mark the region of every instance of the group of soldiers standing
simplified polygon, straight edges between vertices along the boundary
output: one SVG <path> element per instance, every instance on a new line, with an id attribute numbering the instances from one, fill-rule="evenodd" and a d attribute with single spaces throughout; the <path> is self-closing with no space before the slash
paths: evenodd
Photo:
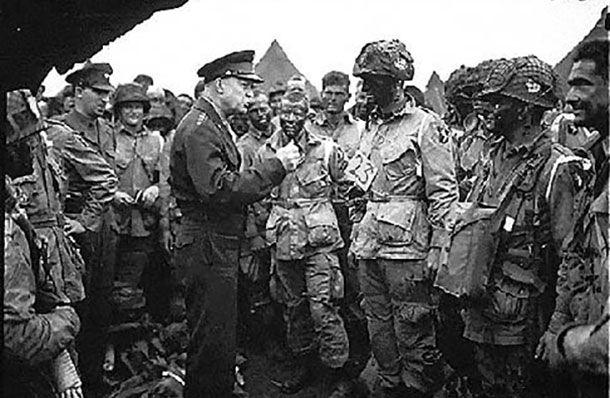
<path id="1" fill-rule="evenodd" d="M 192 108 L 177 117 L 145 82 L 126 83 L 114 90 L 107 77 L 113 72 L 108 64 L 89 64 L 68 76 L 75 98 L 74 108 L 58 120 L 41 118 L 34 99 L 25 89 L 8 93 L 7 178 L 5 182 L 5 358 L 15 364 L 4 378 L 4 390 L 15 396 L 92 396 L 103 382 L 102 368 L 111 372 L 120 341 L 146 316 L 161 322 L 185 319 L 189 335 L 183 391 L 186 398 L 247 396 L 236 375 L 236 359 L 248 341 L 257 345 L 276 340 L 291 352 L 295 370 L 289 379 L 271 381 L 284 394 L 295 394 L 322 376 L 330 381 L 329 397 L 607 397 L 608 380 L 608 40 L 586 42 L 579 48 L 566 86 L 548 64 L 533 56 L 491 60 L 455 71 L 446 84 L 447 115 L 440 116 L 421 105 L 408 84 L 414 75 L 413 60 L 402 41 L 382 40 L 366 44 L 356 58 L 352 75 L 362 80 L 354 109 L 344 108 L 351 96 L 349 75 L 333 70 L 322 79 L 321 108 L 314 107 L 299 76 L 267 93 L 256 87 L 263 80 L 253 71 L 253 51 L 234 52 L 202 66 Z M 373 355 L 377 375 L 371 390 L 358 378 Z M 103 118 L 112 93 L 113 124 Z"/>

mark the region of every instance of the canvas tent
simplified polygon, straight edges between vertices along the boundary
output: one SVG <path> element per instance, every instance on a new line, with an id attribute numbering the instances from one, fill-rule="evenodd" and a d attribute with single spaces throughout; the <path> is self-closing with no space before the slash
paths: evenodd
<path id="1" fill-rule="evenodd" d="M 426 89 L 424 93 L 425 100 L 427 105 L 434 110 L 437 114 L 442 115 L 447 111 L 444 98 L 444 83 L 436 72 L 435 70 L 431 76 L 426 86 Z"/>
<path id="2" fill-rule="evenodd" d="M 574 47 L 569 51 L 566 55 L 554 68 L 564 82 L 566 81 L 571 69 L 576 50 L 581 43 L 591 40 L 604 38 L 608 38 L 608 31 L 610 28 L 610 21 L 608 18 L 608 7 L 606 7 L 602 10 L 600 18 L 588 34 Z"/>
<path id="3" fill-rule="evenodd" d="M 255 66 L 256 73 L 264 79 L 264 83 L 261 84 L 260 88 L 267 92 L 271 86 L 275 85 L 277 81 L 284 83 L 291 77 L 295 75 L 303 75 L 291 61 L 277 40 L 273 40 L 270 46 L 260 60 Z M 313 86 L 309 80 L 305 77 L 307 81 L 306 86 L 309 99 L 319 97 L 318 90 Z"/>

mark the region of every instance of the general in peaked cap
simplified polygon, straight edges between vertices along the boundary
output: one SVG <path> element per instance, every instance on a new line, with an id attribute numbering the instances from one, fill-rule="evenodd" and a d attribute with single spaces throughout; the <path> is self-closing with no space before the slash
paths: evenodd
<path id="1" fill-rule="evenodd" d="M 88 60 L 82 68 L 71 73 L 66 78 L 67 82 L 75 86 L 89 87 L 100 90 L 111 91 L 114 89 L 109 80 L 109 76 L 114 72 L 109 63 L 92 63 Z"/>
<path id="2" fill-rule="evenodd" d="M 263 79 L 255 73 L 253 63 L 254 55 L 254 51 L 250 50 L 245 50 L 231 53 L 206 64 L 198 70 L 198 76 L 204 78 L 206 83 L 214 80 L 218 78 L 229 77 L 236 77 L 240 79 L 248 80 L 257 83 L 262 83 Z"/>

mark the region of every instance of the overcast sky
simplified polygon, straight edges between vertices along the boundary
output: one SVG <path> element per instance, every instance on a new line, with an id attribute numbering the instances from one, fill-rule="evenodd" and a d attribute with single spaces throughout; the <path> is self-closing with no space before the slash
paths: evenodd
<path id="1" fill-rule="evenodd" d="M 131 81 L 139 73 L 151 74 L 156 84 L 169 89 L 176 94 L 183 92 L 191 94 L 197 80 L 196 71 L 203 64 L 229 52 L 245 49 L 256 50 L 256 61 L 263 55 L 273 39 L 277 39 L 297 68 L 319 88 L 323 74 L 331 70 L 340 70 L 351 74 L 354 60 L 365 43 L 373 40 L 397 38 L 404 42 L 415 60 L 415 83 L 423 90 L 432 72 L 436 71 L 444 81 L 460 65 L 473 65 L 485 59 L 534 54 L 553 66 L 588 33 L 598 19 L 607 0 L 268 0 L 191 0 L 178 9 L 159 12 L 104 48 L 91 59 L 95 62 L 110 62 L 114 69 L 111 81 L 115 84 Z M 54 95 L 65 85 L 64 79 L 53 70 L 45 81 L 47 95 Z"/>

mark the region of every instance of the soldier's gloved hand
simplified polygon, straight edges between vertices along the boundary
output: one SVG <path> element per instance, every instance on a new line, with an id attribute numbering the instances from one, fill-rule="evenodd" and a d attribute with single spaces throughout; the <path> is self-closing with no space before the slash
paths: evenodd
<path id="1" fill-rule="evenodd" d="M 159 195 L 159 190 L 158 186 L 154 185 L 147 188 L 142 192 L 141 199 L 142 203 L 146 206 L 153 206 Z"/>
<path id="2" fill-rule="evenodd" d="M 86 232 L 86 230 L 84 226 L 79 222 L 75 220 L 66 218 L 64 226 L 64 232 L 68 235 L 77 235 Z"/>
<path id="3" fill-rule="evenodd" d="M 297 146 L 292 142 L 283 147 L 277 150 L 276 157 L 280 160 L 286 171 L 291 171 L 295 170 L 299 163 L 301 159 L 301 155 Z"/>
<path id="4" fill-rule="evenodd" d="M 434 279 L 436 273 L 439 268 L 440 264 L 441 252 L 441 248 L 435 247 L 431 247 L 428 252 L 426 260 L 427 272 L 427 278 Z"/>
<path id="5" fill-rule="evenodd" d="M 126 193 L 121 191 L 117 191 L 114 196 L 114 203 L 121 206 L 129 206 L 134 204 L 135 202 L 134 198 L 130 195 Z"/>

